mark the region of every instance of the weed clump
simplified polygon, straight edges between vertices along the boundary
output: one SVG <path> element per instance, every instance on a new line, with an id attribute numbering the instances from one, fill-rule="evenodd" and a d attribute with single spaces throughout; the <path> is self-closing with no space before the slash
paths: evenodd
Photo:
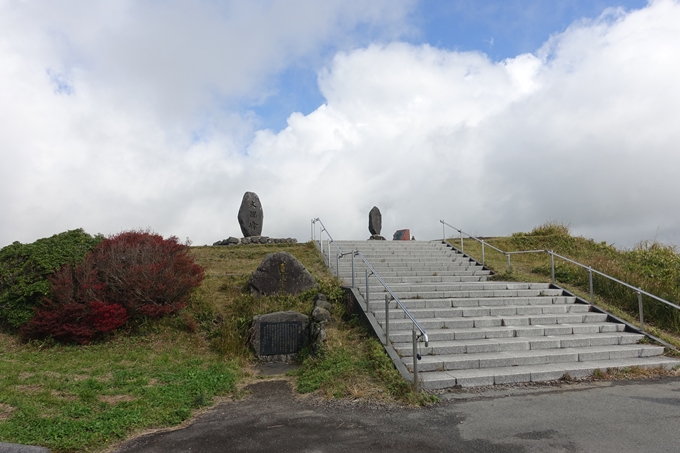
<path id="1" fill-rule="evenodd" d="M 437 397 L 424 392 L 414 393 L 410 384 L 402 378 L 380 342 L 369 335 L 365 328 L 353 317 L 343 323 L 328 329 L 328 338 L 320 353 L 313 357 L 305 357 L 295 374 L 297 378 L 297 391 L 301 393 L 317 392 L 328 398 L 347 398 L 366 399 L 402 402 L 411 405 L 427 405 L 437 401 Z"/>

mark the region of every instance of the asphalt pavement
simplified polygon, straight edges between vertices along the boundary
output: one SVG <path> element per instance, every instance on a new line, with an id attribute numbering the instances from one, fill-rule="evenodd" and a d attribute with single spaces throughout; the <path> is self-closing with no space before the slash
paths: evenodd
<path id="1" fill-rule="evenodd" d="M 680 378 L 667 378 L 647 381 L 595 382 L 443 394 L 441 403 L 428 408 L 415 409 L 383 405 L 329 401 L 294 395 L 288 382 L 274 378 L 249 385 L 252 393 L 241 400 L 222 403 L 199 417 L 187 428 L 144 435 L 123 444 L 116 453 L 226 452 L 348 452 L 363 451 L 386 452 L 541 452 L 591 452 L 595 453 L 617 452 L 680 452 Z"/>

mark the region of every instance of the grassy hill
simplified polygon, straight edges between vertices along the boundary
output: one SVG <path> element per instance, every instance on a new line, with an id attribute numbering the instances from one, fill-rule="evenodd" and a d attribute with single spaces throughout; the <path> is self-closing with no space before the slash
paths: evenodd
<path id="1" fill-rule="evenodd" d="M 296 297 L 283 295 L 256 299 L 244 290 L 247 280 L 267 253 L 288 251 L 299 259 L 318 281 L 322 292 L 335 302 L 335 324 L 327 327 L 328 341 L 321 355 L 312 358 L 302 353 L 303 363 L 296 375 L 291 376 L 300 392 L 317 392 L 324 396 L 372 399 L 417 404 L 433 401 L 431 396 L 413 394 L 409 386 L 399 375 L 379 344 L 353 319 L 346 315 L 340 300 L 342 291 L 325 266 L 319 253 L 312 244 L 277 244 L 228 247 L 193 247 L 192 254 L 205 269 L 206 277 L 202 285 L 194 291 L 189 305 L 177 315 L 118 332 L 106 342 L 88 345 L 64 345 L 49 341 L 23 343 L 8 333 L 0 333 L 0 441 L 46 446 L 56 452 L 101 451 L 144 430 L 179 425 L 223 397 L 239 397 L 242 385 L 254 377 L 249 369 L 255 358 L 247 343 L 248 330 L 254 314 L 285 310 L 312 311 L 315 291 Z"/>

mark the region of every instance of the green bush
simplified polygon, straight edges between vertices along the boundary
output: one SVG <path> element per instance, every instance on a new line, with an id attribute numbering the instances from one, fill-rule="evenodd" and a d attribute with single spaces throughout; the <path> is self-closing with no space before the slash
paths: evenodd
<path id="1" fill-rule="evenodd" d="M 80 229 L 68 231 L 27 244 L 17 242 L 0 249 L 0 323 L 15 329 L 27 322 L 34 314 L 33 308 L 39 305 L 45 297 L 50 294 L 50 284 L 47 277 L 66 264 L 75 265 L 82 261 L 85 255 L 103 240 L 103 236 L 99 235 L 93 237 Z"/>

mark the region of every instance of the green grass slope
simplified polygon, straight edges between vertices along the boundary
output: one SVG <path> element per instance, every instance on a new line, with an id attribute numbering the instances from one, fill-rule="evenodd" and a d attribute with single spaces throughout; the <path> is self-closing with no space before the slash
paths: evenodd
<path id="1" fill-rule="evenodd" d="M 56 452 L 98 452 L 148 429 L 176 426 L 191 418 L 196 412 L 212 405 L 222 396 L 238 395 L 239 384 L 253 377 L 248 372 L 255 356 L 247 344 L 248 330 L 254 315 L 282 310 L 296 310 L 310 314 L 313 308 L 314 290 L 296 297 L 282 295 L 255 299 L 244 289 L 250 275 L 269 252 L 286 251 L 297 257 L 316 278 L 322 291 L 335 303 L 335 323 L 327 327 L 328 338 L 325 347 L 316 358 L 301 353 L 304 362 L 293 378 L 300 393 L 316 392 L 321 396 L 359 398 L 411 404 L 425 404 L 435 399 L 425 394 L 414 394 L 398 373 L 378 342 L 354 319 L 346 315 L 341 302 L 342 291 L 330 274 L 315 246 L 310 243 L 220 247 L 193 247 L 192 254 L 205 269 L 206 277 L 202 285 L 193 292 L 189 305 L 177 315 L 118 332 L 109 341 L 85 346 L 60 344 L 49 341 L 22 343 L 11 333 L 0 333 L 0 441 L 45 446 Z"/>

